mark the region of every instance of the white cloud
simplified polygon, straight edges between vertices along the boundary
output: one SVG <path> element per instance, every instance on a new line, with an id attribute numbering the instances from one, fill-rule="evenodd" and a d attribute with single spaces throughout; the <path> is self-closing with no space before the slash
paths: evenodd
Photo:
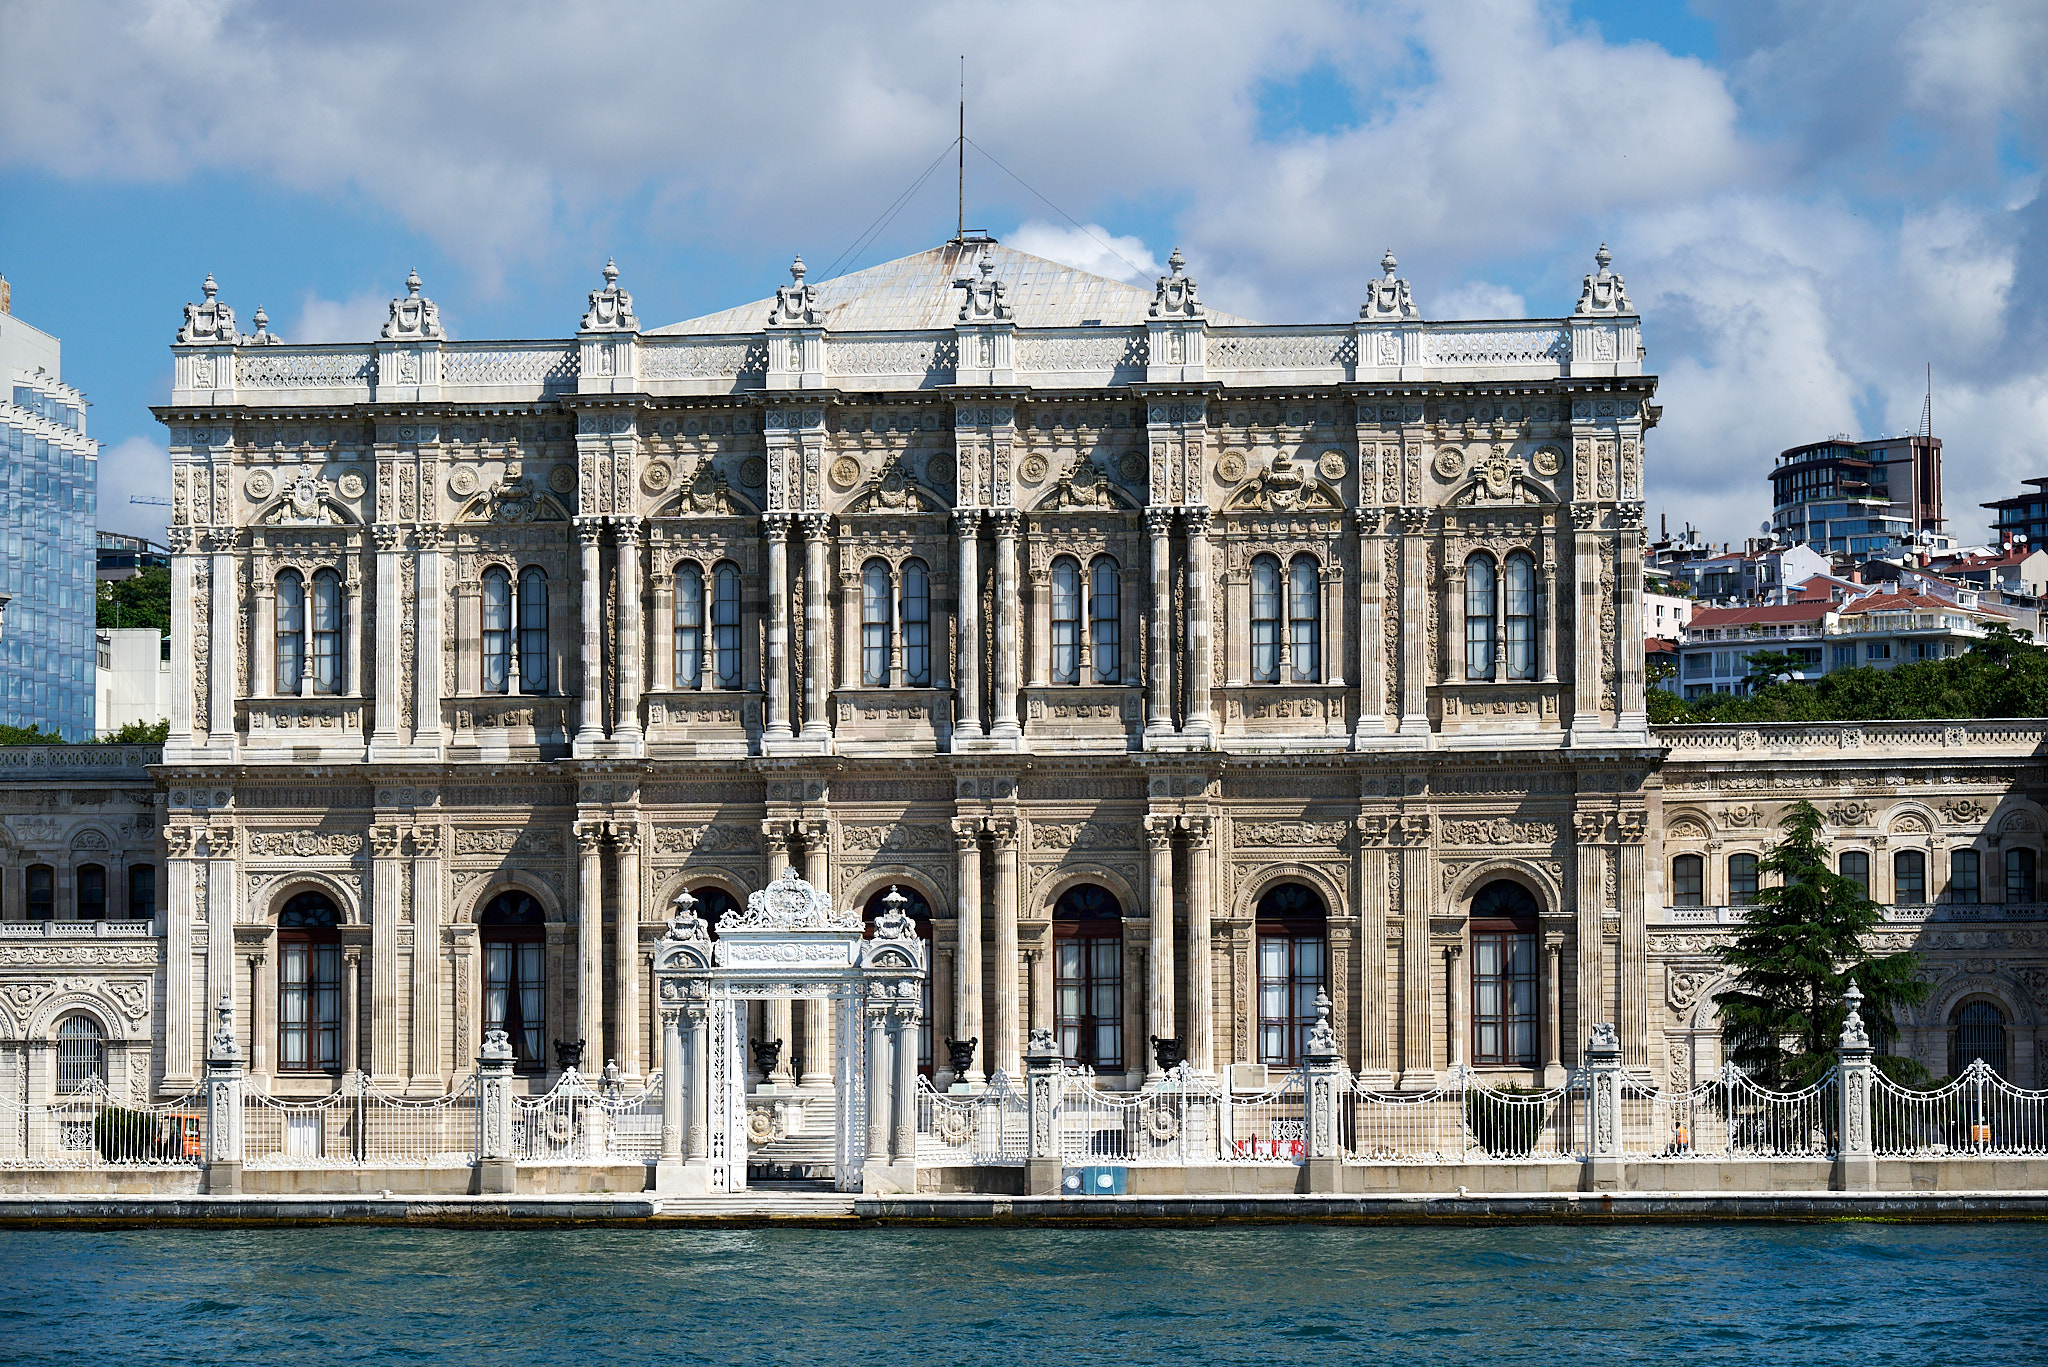
<path id="1" fill-rule="evenodd" d="M 1141 239 L 1134 236 L 1117 236 L 1097 223 L 1080 228 L 1055 225 L 1041 220 L 1028 220 L 1006 237 L 1005 244 L 1025 253 L 1040 256 L 1083 271 L 1133 284 L 1149 284 L 1165 271 Z"/>
<path id="2" fill-rule="evenodd" d="M 1480 280 L 1466 282 L 1442 293 L 1434 300 L 1419 300 L 1426 318 L 1449 319 L 1517 319 L 1528 317 L 1527 304 L 1520 293 L 1507 287 Z"/>
<path id="3" fill-rule="evenodd" d="M 168 523 L 169 507 L 129 503 L 132 495 L 168 500 L 171 486 L 169 455 L 167 449 L 142 437 L 131 437 L 102 450 L 98 463 L 98 528 L 163 541 Z"/>
<path id="4" fill-rule="evenodd" d="M 297 320 L 282 335 L 291 343 L 363 342 L 375 338 L 387 317 L 391 295 L 384 290 L 370 289 L 341 301 L 327 300 L 310 291 L 302 296 Z"/>

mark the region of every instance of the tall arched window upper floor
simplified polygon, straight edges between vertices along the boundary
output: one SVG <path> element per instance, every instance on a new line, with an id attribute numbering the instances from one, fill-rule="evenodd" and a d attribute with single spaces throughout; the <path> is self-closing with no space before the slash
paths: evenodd
<path id="1" fill-rule="evenodd" d="M 275 582 L 273 641 L 274 686 L 279 695 L 337 694 L 342 690 L 342 584 L 337 569 L 322 567 L 308 577 L 295 568 L 282 571 Z"/>
<path id="2" fill-rule="evenodd" d="M 674 674 L 675 688 L 687 690 L 709 688 L 734 689 L 741 688 L 741 613 L 742 579 L 738 566 L 730 561 L 717 561 L 708 570 L 694 562 L 682 562 L 675 571 L 673 622 Z"/>
<path id="3" fill-rule="evenodd" d="M 1116 684 L 1122 682 L 1122 619 L 1120 566 L 1114 558 L 1106 554 L 1093 557 L 1085 568 L 1078 557 L 1064 554 L 1053 559 L 1049 574 L 1049 678 L 1055 684 Z"/>
<path id="4" fill-rule="evenodd" d="M 482 572 L 481 589 L 482 684 L 484 693 L 546 694 L 549 690 L 549 583 L 544 569 L 530 565 L 516 572 L 504 565 L 491 565 Z"/>
<path id="5" fill-rule="evenodd" d="M 1538 627 L 1541 609 L 1534 558 L 1529 553 L 1517 550 L 1498 560 L 1488 551 L 1475 552 L 1466 560 L 1462 588 L 1465 626 L 1464 677 L 1471 681 L 1527 681 L 1539 678 Z"/>
<path id="6" fill-rule="evenodd" d="M 859 577 L 860 645 L 860 678 L 863 688 L 903 687 L 926 688 L 932 686 L 933 656 L 931 574 L 924 560 L 913 557 L 893 566 L 885 559 L 873 558 L 864 563 Z"/>
<path id="7" fill-rule="evenodd" d="M 1250 564 L 1251 670 L 1253 683 L 1316 683 L 1322 680 L 1322 567 L 1313 556 L 1298 552 L 1283 566 L 1277 554 L 1256 555 Z"/>

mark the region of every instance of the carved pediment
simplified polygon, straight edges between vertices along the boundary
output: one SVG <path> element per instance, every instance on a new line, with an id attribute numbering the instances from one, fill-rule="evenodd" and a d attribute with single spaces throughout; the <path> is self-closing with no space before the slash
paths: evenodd
<path id="1" fill-rule="evenodd" d="M 1311 465 L 1295 460 L 1284 451 L 1275 457 L 1270 469 L 1255 476 L 1233 494 L 1225 506 L 1225 512 L 1343 512 L 1343 504 L 1336 491 L 1318 477 Z"/>
<path id="2" fill-rule="evenodd" d="M 1133 509 L 1137 506 L 1128 493 L 1113 483 L 1107 471 L 1090 457 L 1080 456 L 1048 489 L 1032 510 L 1038 512 L 1110 510 L 1118 511 Z"/>
<path id="3" fill-rule="evenodd" d="M 723 473 L 706 460 L 691 474 L 680 482 L 676 494 L 655 514 L 660 517 L 697 516 L 750 516 L 759 511 L 753 503 L 733 489 Z"/>
<path id="4" fill-rule="evenodd" d="M 865 488 L 851 500 L 845 511 L 852 513 L 923 511 L 946 511 L 950 504 L 918 481 L 910 472 L 902 456 L 898 455 L 887 462 Z"/>
<path id="5" fill-rule="evenodd" d="M 260 512 L 256 520 L 260 525 L 289 526 L 350 525 L 355 519 L 344 506 L 334 500 L 332 482 L 303 472 L 285 487 L 275 502 Z"/>
<path id="6" fill-rule="evenodd" d="M 504 478 L 469 501 L 457 516 L 458 522 L 505 524 L 536 522 L 566 522 L 569 515 L 551 495 L 537 490 L 531 477 L 523 475 L 516 464 L 509 467 Z"/>

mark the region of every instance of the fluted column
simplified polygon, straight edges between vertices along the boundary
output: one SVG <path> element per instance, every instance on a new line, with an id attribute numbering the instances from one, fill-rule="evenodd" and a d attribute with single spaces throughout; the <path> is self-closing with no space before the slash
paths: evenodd
<path id="1" fill-rule="evenodd" d="M 618 658 L 618 705 L 614 737 L 635 749 L 642 738 L 641 705 L 644 658 L 643 629 L 645 614 L 641 585 L 641 533 L 637 517 L 620 517 L 615 520 L 618 566 L 617 622 L 615 630 Z"/>
<path id="2" fill-rule="evenodd" d="M 839 644 L 837 663 L 838 686 L 842 691 L 855 689 L 861 686 L 860 659 L 861 598 L 859 572 L 855 569 L 845 569 L 840 573 Z"/>
<path id="3" fill-rule="evenodd" d="M 398 742 L 400 682 L 399 676 L 400 584 L 399 549 L 404 539 L 401 527 L 380 525 L 371 528 L 376 547 L 377 607 L 375 626 L 375 691 L 372 745 L 391 746 Z M 220 729 L 220 715 L 216 712 L 214 729 Z M 222 638 L 216 634 L 216 651 Z"/>
<path id="4" fill-rule="evenodd" d="M 1014 740 L 1021 736 L 1017 712 L 1019 665 L 1019 604 L 1017 558 L 1017 535 L 1021 519 L 1015 511 L 992 514 L 996 534 L 995 607 L 996 669 L 992 736 Z"/>
<path id="5" fill-rule="evenodd" d="M 1014 820 L 1000 819 L 990 824 L 996 862 L 993 893 L 994 897 L 995 946 L 994 967 L 996 1005 L 994 1064 L 1013 1078 L 1022 1076 L 1021 1019 L 1018 999 L 1020 972 L 1018 917 L 1018 830 Z"/>
<path id="6" fill-rule="evenodd" d="M 976 818 L 959 818 L 952 823 L 956 854 L 957 912 L 953 1028 L 955 1038 L 978 1041 L 974 1061 L 966 1074 L 954 1080 L 973 1084 L 984 1080 L 989 1041 L 983 1029 L 981 863 L 981 822 Z"/>
<path id="7" fill-rule="evenodd" d="M 708 1091 L 709 1081 L 709 1005 L 701 999 L 685 1002 L 687 1048 L 684 1068 L 687 1079 L 684 1141 L 686 1158 L 702 1160 L 709 1156 L 708 1116 L 710 1112 Z"/>
<path id="8" fill-rule="evenodd" d="M 1050 649 L 1050 569 L 1034 567 L 1029 573 L 1031 588 L 1031 629 L 1027 644 L 1029 660 L 1027 672 L 1030 687 L 1041 688 L 1047 686 L 1049 679 Z M 1076 676 L 1086 682 L 1085 665 L 1082 673 Z"/>
<path id="9" fill-rule="evenodd" d="M 1214 1073 L 1214 1048 L 1213 967 L 1211 955 L 1210 863 L 1212 856 L 1210 824 L 1206 818 L 1185 818 L 1188 839 L 1187 942 L 1187 983 L 1188 1019 L 1185 1057 L 1196 1073 Z"/>
<path id="10" fill-rule="evenodd" d="M 442 652 L 443 613 L 441 527 L 427 525 L 416 529 L 415 677 L 406 683 L 414 689 L 413 744 L 437 748 L 443 741 L 442 689 L 443 685 Z"/>
<path id="11" fill-rule="evenodd" d="M 1468 1021 L 1466 1003 L 1466 986 L 1462 960 L 1464 945 L 1457 943 L 1444 946 L 1446 982 L 1446 1002 L 1448 1064 L 1452 1068 L 1465 1066 L 1468 1062 L 1467 1049 Z"/>
<path id="12" fill-rule="evenodd" d="M 1175 1037 L 1173 927 L 1172 817 L 1155 816 L 1146 818 L 1148 865 L 1147 907 L 1150 927 L 1146 982 L 1147 987 L 1146 1022 L 1148 1036 L 1163 1039 Z M 1148 1079 L 1161 1075 L 1156 1053 L 1148 1047 L 1143 1068 Z"/>
<path id="13" fill-rule="evenodd" d="M 1600 583 L 1601 534 L 1598 530 L 1599 508 L 1588 505 L 1573 505 L 1574 532 L 1572 541 L 1574 606 L 1572 623 L 1575 648 L 1573 671 L 1573 728 L 1592 730 L 1600 727 L 1601 682 Z M 1581 1023 L 1580 1034 L 1584 1034 L 1590 1022 Z"/>
<path id="14" fill-rule="evenodd" d="M 1188 507 L 1183 512 L 1187 535 L 1187 646 L 1185 731 L 1202 736 L 1212 731 L 1211 696 L 1213 670 L 1211 580 L 1208 536 L 1210 513 L 1206 507 Z"/>
<path id="15" fill-rule="evenodd" d="M 866 1084 L 868 1091 L 867 1129 L 867 1159 L 869 1163 L 887 1163 L 889 1149 L 890 1117 L 889 1101 L 891 1066 L 888 1029 L 889 999 L 885 996 L 870 996 L 863 1006 L 868 1035 Z M 880 984 L 872 984 L 877 993 L 887 990 Z"/>
<path id="16" fill-rule="evenodd" d="M 1401 509 L 1401 670 L 1399 708 L 1399 734 L 1420 735 L 1428 734 L 1427 690 L 1433 663 L 1429 658 L 1427 624 L 1431 601 L 1426 544 L 1427 512 L 1420 508 Z"/>
<path id="17" fill-rule="evenodd" d="M 892 1111 L 893 1115 L 892 1162 L 914 1165 L 916 1154 L 919 1063 L 919 1028 L 922 1010 L 913 994 L 908 1000 L 898 999 L 893 1021 L 895 1071 Z"/>
<path id="18" fill-rule="evenodd" d="M 1544 942 L 1545 993 L 1544 1088 L 1560 1086 L 1566 1080 L 1561 1055 L 1562 1026 L 1561 1009 L 1562 937 L 1546 935 Z"/>
<path id="19" fill-rule="evenodd" d="M 806 1086 L 827 1086 L 833 1081 L 832 1064 L 831 1002 L 822 998 L 810 998 L 801 1003 L 804 1069 L 797 1081 Z M 815 887 L 829 890 L 830 825 L 826 820 L 804 822 L 804 878 Z M 782 1065 L 784 1072 L 791 1071 L 792 1059 Z"/>
<path id="20" fill-rule="evenodd" d="M 1145 509 L 1144 518 L 1150 546 L 1150 595 L 1148 637 L 1148 697 L 1146 735 L 1170 734 L 1173 730 L 1171 695 L 1171 667 L 1170 536 L 1173 514 L 1172 508 L 1152 507 Z"/>
<path id="21" fill-rule="evenodd" d="M 344 583 L 342 652 L 343 688 L 346 695 L 357 698 L 361 693 L 362 624 L 361 619 L 361 580 L 352 575 Z"/>
<path id="22" fill-rule="evenodd" d="M 1403 921 L 1400 982 L 1402 1087 L 1421 1090 L 1435 1084 L 1432 968 L 1430 952 L 1430 913 L 1433 872 L 1429 843 L 1430 815 L 1415 813 L 1400 817 L 1401 915 Z"/>
<path id="23" fill-rule="evenodd" d="M 1574 815 L 1575 837 L 1574 864 L 1576 872 L 1575 963 L 1575 1019 L 1573 1036 L 1577 1061 L 1583 1062 L 1583 1046 L 1593 1024 L 1611 1020 L 1605 983 L 1603 921 L 1605 894 L 1605 869 L 1608 817 L 1601 812 L 1580 812 Z"/>
<path id="24" fill-rule="evenodd" d="M 770 740 L 788 740 L 792 738 L 789 685 L 789 594 L 787 560 L 788 515 L 772 514 L 761 517 L 761 528 L 766 552 L 767 580 L 765 589 L 768 601 L 764 679 L 765 701 L 765 737 Z"/>
<path id="25" fill-rule="evenodd" d="M 980 686 L 981 641 L 980 610 L 980 577 L 978 562 L 980 512 L 956 511 L 951 520 L 956 543 L 958 667 L 956 679 L 958 710 L 954 726 L 955 737 L 979 737 L 982 733 Z M 857 622 L 857 599 L 854 613 Z"/>
<path id="26" fill-rule="evenodd" d="M 1360 891 L 1360 999 L 1355 1028 L 1360 1072 L 1377 1084 L 1385 1085 L 1393 1079 L 1388 1035 L 1387 926 L 1389 914 L 1389 857 L 1398 859 L 1374 843 L 1385 831 L 1385 817 L 1355 818 L 1357 874 Z"/>
<path id="27" fill-rule="evenodd" d="M 606 735 L 602 709 L 602 675 L 600 634 L 602 593 L 601 533 L 603 518 L 583 515 L 575 519 L 580 555 L 579 698 L 575 749 L 579 755 L 591 754 Z"/>
<path id="28" fill-rule="evenodd" d="M 276 651 L 275 612 L 275 589 L 267 567 L 259 566 L 256 576 L 253 639 L 250 643 L 250 693 L 254 698 L 273 697 L 273 665 Z"/>
<path id="29" fill-rule="evenodd" d="M 826 703 L 829 675 L 828 617 L 826 591 L 826 558 L 830 518 L 821 514 L 806 514 L 802 520 L 805 542 L 804 582 L 805 586 L 804 623 L 805 637 L 803 738 L 810 741 L 828 742 L 831 736 Z"/>
<path id="30" fill-rule="evenodd" d="M 1383 605 L 1383 541 L 1380 533 L 1384 515 L 1375 508 L 1358 514 L 1358 620 L 1357 647 L 1359 655 L 1356 735 L 1361 746 L 1384 731 L 1387 681 L 1385 673 Z"/>
<path id="31" fill-rule="evenodd" d="M 674 580 L 672 575 L 652 576 L 653 599 L 649 638 L 652 647 L 649 656 L 651 666 L 650 683 L 651 691 L 657 694 L 666 694 L 675 688 Z"/>
<path id="32" fill-rule="evenodd" d="M 617 860 L 618 885 L 614 934 L 614 974 L 616 985 L 617 1014 L 611 1055 L 624 1075 L 632 1079 L 641 1076 L 641 1044 L 639 934 L 641 887 L 640 871 L 641 831 L 637 822 L 622 821 L 614 824 L 613 837 Z"/>
<path id="33" fill-rule="evenodd" d="M 411 866 L 414 941 L 411 968 L 410 1034 L 408 1044 L 410 1081 L 408 1090 L 416 1094 L 434 1094 L 443 1088 L 441 1008 L 441 910 L 443 832 L 440 826 L 423 824 L 413 829 L 414 856 Z"/>
<path id="34" fill-rule="evenodd" d="M 588 1074 L 597 1070 L 592 1056 L 602 1051 L 604 1042 L 603 1021 L 602 850 L 606 827 L 602 821 L 581 821 L 574 826 L 579 854 L 577 912 L 578 916 L 577 1001 L 579 1036 L 586 1050 L 582 1071 Z"/>
<path id="35" fill-rule="evenodd" d="M 361 1001 L 361 948 L 354 945 L 346 945 L 342 951 L 343 962 L 342 1040 L 341 1064 L 344 1076 L 360 1071 Z"/>

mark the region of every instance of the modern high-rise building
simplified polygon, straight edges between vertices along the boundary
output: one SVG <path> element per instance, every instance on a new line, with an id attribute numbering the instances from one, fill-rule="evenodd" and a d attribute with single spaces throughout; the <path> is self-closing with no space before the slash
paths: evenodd
<path id="1" fill-rule="evenodd" d="M 1806 544 L 1823 553 L 1863 556 L 1896 552 L 1925 533 L 1946 547 L 1941 501 L 1941 442 L 1938 437 L 1914 435 L 1862 441 L 1840 437 L 1784 450 L 1771 474 L 1774 508 L 1769 530 L 1781 540 Z"/>
<path id="2" fill-rule="evenodd" d="M 95 582 L 98 444 L 86 435 L 85 397 L 61 380 L 61 341 L 11 315 L 4 282 L 0 282 L 0 427 L 0 592 L 9 599 L 5 633 L 0 633 L 0 724 L 58 730 L 67 741 L 91 740 L 94 730 Z"/>
<path id="3" fill-rule="evenodd" d="M 2023 538 L 2026 543 L 2038 547 L 2048 546 L 2048 478 L 2022 480 L 2028 491 L 2015 496 L 1980 505 L 1994 512 L 1993 531 L 1996 540 L 2001 543 Z"/>

